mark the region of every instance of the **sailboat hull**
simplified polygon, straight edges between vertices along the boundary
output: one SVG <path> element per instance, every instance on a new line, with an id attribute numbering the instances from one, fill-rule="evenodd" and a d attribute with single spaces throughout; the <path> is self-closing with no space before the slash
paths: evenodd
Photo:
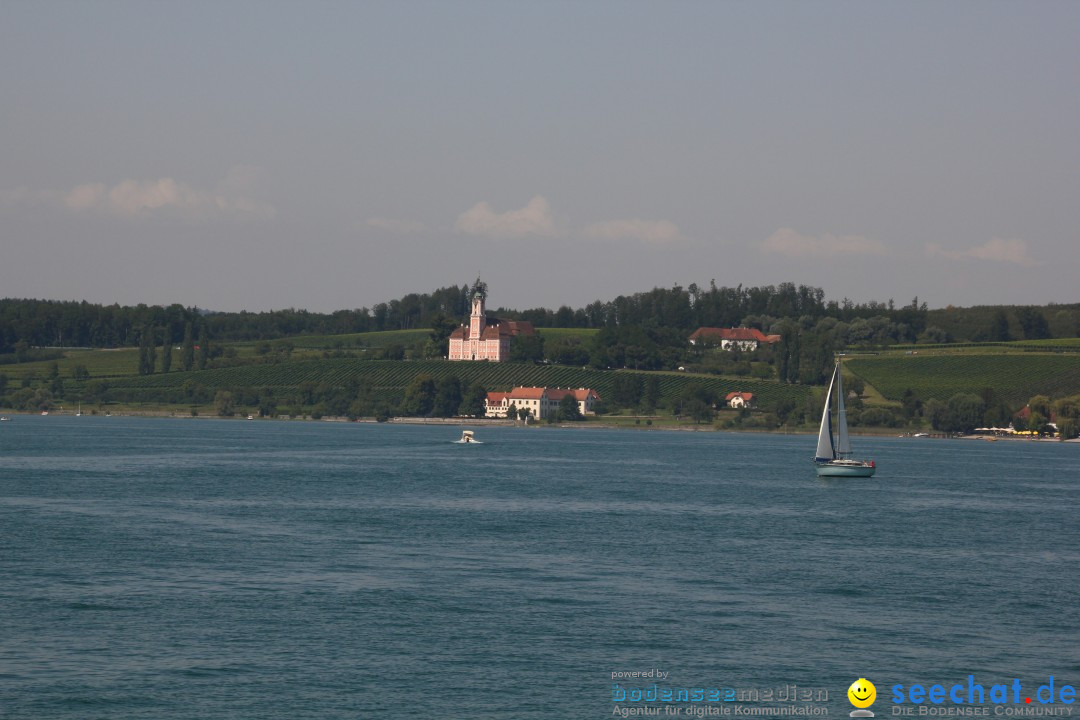
<path id="1" fill-rule="evenodd" d="M 856 461 L 833 461 L 831 462 L 819 463 L 815 466 L 819 477 L 872 477 L 876 470 L 875 464 Z"/>

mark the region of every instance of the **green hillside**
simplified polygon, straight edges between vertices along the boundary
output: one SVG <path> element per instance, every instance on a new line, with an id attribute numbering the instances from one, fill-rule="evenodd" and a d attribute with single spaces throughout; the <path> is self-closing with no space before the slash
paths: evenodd
<path id="1" fill-rule="evenodd" d="M 985 354 L 972 352 L 958 354 L 924 355 L 893 354 L 850 358 L 845 363 L 845 367 L 890 400 L 899 401 L 907 389 L 913 389 L 921 399 L 937 398 L 944 401 L 958 393 L 977 393 L 991 387 L 999 398 L 1019 408 L 1034 395 L 1042 394 L 1057 398 L 1080 393 L 1080 354 Z"/>
<path id="2" fill-rule="evenodd" d="M 596 389 L 602 397 L 613 389 L 616 372 L 563 366 L 514 363 L 468 363 L 439 360 L 415 361 L 364 360 L 332 358 L 289 362 L 267 365 L 250 365 L 197 371 L 139 376 L 132 375 L 108 379 L 110 391 L 136 399 L 158 397 L 163 390 L 179 390 L 194 384 L 217 390 L 244 387 L 268 387 L 277 390 L 291 390 L 307 383 L 322 384 L 339 387 L 361 379 L 372 384 L 377 393 L 386 396 L 399 396 L 417 374 L 427 374 L 437 379 L 452 375 L 463 381 L 478 382 L 489 390 L 508 390 L 514 386 L 589 387 Z M 722 395 L 735 390 L 755 393 L 762 405 L 771 405 L 784 396 L 801 403 L 811 392 L 811 388 L 777 383 L 681 373 L 651 373 L 660 378 L 661 398 L 673 397 L 689 386 L 696 384 Z M 646 378 L 648 373 L 632 373 Z"/>

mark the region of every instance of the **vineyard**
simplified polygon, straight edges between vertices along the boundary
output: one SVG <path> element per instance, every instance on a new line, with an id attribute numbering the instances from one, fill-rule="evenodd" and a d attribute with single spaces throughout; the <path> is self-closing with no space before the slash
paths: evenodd
<path id="1" fill-rule="evenodd" d="M 907 389 L 912 389 L 924 400 L 934 398 L 945 401 L 957 393 L 978 393 L 986 388 L 992 388 L 1000 399 L 1018 407 L 1023 406 L 1033 395 L 1042 394 L 1057 398 L 1080 393 L 1080 357 L 1068 354 L 1042 355 L 1033 354 L 996 355 L 970 353 L 956 355 L 910 356 L 891 355 L 851 358 L 844 364 L 847 369 L 875 388 L 887 399 L 899 401 Z"/>
<path id="2" fill-rule="evenodd" d="M 267 365 L 253 365 L 198 371 L 112 378 L 109 383 L 112 388 L 151 391 L 182 388 L 186 383 L 196 383 L 212 389 L 229 389 L 241 387 L 268 387 L 278 390 L 292 389 L 306 383 L 321 384 L 340 387 L 354 381 L 370 382 L 380 396 L 399 396 L 416 375 L 427 374 L 436 379 L 452 375 L 465 382 L 477 382 L 489 391 L 508 390 L 515 386 L 588 387 L 596 389 L 602 397 L 613 389 L 616 372 L 562 366 L 513 363 L 464 363 L 441 361 L 402 361 L 335 359 L 318 359 Z M 811 387 L 680 373 L 652 373 L 659 378 L 662 398 L 674 397 L 691 384 L 701 385 L 721 396 L 735 390 L 755 393 L 761 406 L 770 406 L 783 396 L 801 403 L 811 393 Z M 633 373 L 645 379 L 648 373 Z"/>

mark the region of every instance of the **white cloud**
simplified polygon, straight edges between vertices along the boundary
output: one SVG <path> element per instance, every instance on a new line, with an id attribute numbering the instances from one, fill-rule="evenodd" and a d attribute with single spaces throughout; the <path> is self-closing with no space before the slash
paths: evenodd
<path id="1" fill-rule="evenodd" d="M 1041 264 L 1030 257 L 1026 242 L 1019 239 L 1008 239 L 994 238 L 984 244 L 959 251 L 949 251 L 936 244 L 927 244 L 925 248 L 928 256 L 940 256 L 956 260 L 971 259 L 978 259 L 1030 267 Z"/>
<path id="2" fill-rule="evenodd" d="M 421 222 L 412 220 L 377 217 L 371 217 L 366 222 L 367 226 L 384 230 L 394 234 L 403 235 L 415 234 L 423 232 L 427 229 L 426 225 Z"/>
<path id="3" fill-rule="evenodd" d="M 276 209 L 271 205 L 253 199 L 250 192 L 256 180 L 257 170 L 244 166 L 235 166 L 213 191 L 200 190 L 166 176 L 155 181 L 139 181 L 128 179 L 109 187 L 102 183 L 90 183 L 77 186 L 64 195 L 64 205 L 73 212 L 96 211 L 123 217 L 138 217 L 167 211 L 191 219 L 206 219 L 213 216 L 228 215 L 272 219 L 276 214 Z"/>
<path id="4" fill-rule="evenodd" d="M 683 239 L 677 225 L 667 220 L 651 221 L 637 219 L 613 220 L 594 223 L 587 226 L 581 232 L 586 237 L 595 239 L 610 240 L 632 239 L 649 244 L 666 244 L 676 242 Z"/>
<path id="5" fill-rule="evenodd" d="M 548 202 L 544 197 L 537 195 L 531 199 L 525 207 L 499 214 L 494 212 L 488 203 L 481 201 L 459 216 L 455 224 L 455 228 L 459 233 L 496 238 L 518 238 L 528 236 L 544 236 L 549 237 L 559 235 Z"/>
<path id="6" fill-rule="evenodd" d="M 803 235 L 790 228 L 781 228 L 760 244 L 759 249 L 764 252 L 783 255 L 794 258 L 815 257 L 829 257 L 839 255 L 885 255 L 888 251 L 880 241 L 857 235 L 836 236 L 831 234 L 824 234 L 817 236 Z"/>

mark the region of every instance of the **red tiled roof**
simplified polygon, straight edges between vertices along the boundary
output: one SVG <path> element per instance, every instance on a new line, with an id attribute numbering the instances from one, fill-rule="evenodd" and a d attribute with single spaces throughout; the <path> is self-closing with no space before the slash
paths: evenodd
<path id="1" fill-rule="evenodd" d="M 1027 405 L 1019 411 L 1013 414 L 1013 417 L 1021 419 L 1026 422 L 1030 419 L 1032 412 L 1030 405 Z M 1056 424 L 1057 420 L 1057 413 L 1051 409 L 1047 421 Z"/>
<path id="2" fill-rule="evenodd" d="M 538 387 L 516 387 L 510 392 L 509 397 L 512 399 L 541 399 L 546 391 L 546 388 Z"/>
<path id="3" fill-rule="evenodd" d="M 486 403 L 490 405 L 500 404 L 510 396 L 510 393 L 506 392 L 487 392 Z"/>
<path id="4" fill-rule="evenodd" d="M 741 397 L 745 402 L 750 402 L 754 397 L 753 393 L 748 393 L 736 391 L 737 392 L 731 392 L 726 395 L 725 402 L 730 402 L 733 398 L 737 397 Z"/>
<path id="5" fill-rule="evenodd" d="M 535 329 L 530 321 L 504 321 L 504 323 L 509 329 L 510 335 L 531 335 L 535 334 Z"/>
<path id="6" fill-rule="evenodd" d="M 536 333 L 530 321 L 503 321 L 494 317 L 484 317 L 485 323 L 481 331 L 480 340 L 490 340 L 519 335 L 532 335 Z M 466 340 L 472 339 L 470 324 L 463 324 L 452 331 L 450 338 Z"/>
<path id="7" fill-rule="evenodd" d="M 700 327 L 689 336 L 691 340 L 705 339 L 715 341 L 727 340 L 732 341 L 754 341 L 768 343 L 776 342 L 781 339 L 779 335 L 765 335 L 756 328 L 722 328 Z"/>

